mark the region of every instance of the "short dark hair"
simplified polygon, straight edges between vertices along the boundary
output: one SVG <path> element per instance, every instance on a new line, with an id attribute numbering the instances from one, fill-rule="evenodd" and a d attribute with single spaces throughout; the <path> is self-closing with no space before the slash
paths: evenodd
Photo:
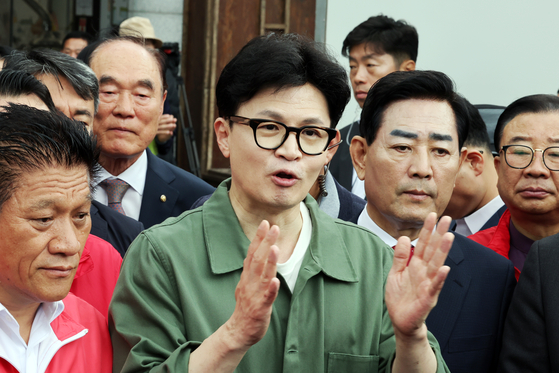
<path id="1" fill-rule="evenodd" d="M 133 36 L 113 36 L 97 42 L 92 50 L 88 49 L 82 57 L 87 59 L 88 66 L 90 66 L 97 53 L 103 46 L 120 41 L 127 41 L 142 47 L 154 58 L 158 67 L 162 84 L 162 95 L 167 88 L 168 88 L 166 78 L 166 57 L 160 50 L 145 47 L 144 39 Z M 81 53 L 78 57 L 80 57 Z"/>
<path id="2" fill-rule="evenodd" d="M 60 52 L 46 49 L 40 49 L 27 52 L 15 51 L 7 57 L 3 69 L 22 70 L 38 78 L 42 75 L 52 75 L 59 81 L 60 76 L 66 78 L 80 97 L 85 100 L 93 100 L 95 109 L 97 111 L 99 100 L 99 86 L 97 78 L 93 71 L 81 61 Z"/>
<path id="3" fill-rule="evenodd" d="M 469 127 L 467 110 L 462 97 L 455 92 L 452 80 L 442 72 L 417 70 L 415 71 L 398 71 L 391 73 L 377 81 L 370 90 L 364 103 L 360 121 L 360 133 L 366 140 L 369 145 L 373 143 L 382 124 L 384 114 L 388 107 L 395 102 L 412 99 L 430 100 L 447 102 L 453 110 L 455 116 L 459 147 L 462 147 L 467 136 Z"/>
<path id="4" fill-rule="evenodd" d="M 18 187 L 18 180 L 23 173 L 38 170 L 43 170 L 55 164 L 68 167 L 86 166 L 89 174 L 90 188 L 99 171 L 98 159 L 99 151 L 96 146 L 96 142 L 84 125 L 71 119 L 60 113 L 53 113 L 23 105 L 13 105 L 5 106 L 5 111 L 0 111 L 0 211 L 4 202 L 11 198 L 14 192 Z"/>
<path id="5" fill-rule="evenodd" d="M 17 70 L 5 70 L 0 71 L 0 96 L 15 97 L 25 96 L 33 94 L 43 101 L 51 112 L 55 112 L 56 108 L 52 100 L 49 90 L 42 82 L 38 80 L 32 75 L 26 72 Z"/>
<path id="6" fill-rule="evenodd" d="M 272 34 L 253 38 L 223 69 L 216 86 L 216 100 L 220 117 L 226 117 L 235 115 L 240 105 L 252 99 L 258 92 L 268 88 L 274 88 L 278 91 L 284 88 L 304 86 L 307 82 L 317 88 L 324 96 L 327 102 L 332 129 L 337 125 L 350 98 L 350 91 L 347 74 L 342 66 L 319 44 L 302 36 L 294 34 Z"/>
<path id="7" fill-rule="evenodd" d="M 377 53 L 381 54 L 385 53 L 391 55 L 398 66 L 407 59 L 411 59 L 416 63 L 418 51 L 418 34 L 416 29 L 402 20 L 397 21 L 384 15 L 380 15 L 371 17 L 357 26 L 348 34 L 343 43 L 342 51 L 342 55 L 347 57 L 352 47 L 365 43 L 373 48 Z"/>
<path id="8" fill-rule="evenodd" d="M 66 41 L 73 38 L 76 39 L 82 39 L 86 41 L 88 45 L 89 44 L 93 41 L 93 37 L 89 34 L 85 32 L 79 31 L 72 31 L 65 36 L 62 42 L 62 46 L 64 46 Z"/>
<path id="9" fill-rule="evenodd" d="M 500 116 L 497 122 L 494 135 L 494 142 L 497 153 L 501 147 L 500 143 L 505 126 L 518 115 L 526 113 L 536 113 L 559 112 L 559 97 L 554 95 L 540 94 L 523 97 L 515 101 L 508 106 L 507 107 Z"/>
<path id="10" fill-rule="evenodd" d="M 464 99 L 464 102 L 467 109 L 469 121 L 469 128 L 468 135 L 465 141 L 464 145 L 468 147 L 479 147 L 489 152 L 491 151 L 489 135 L 488 134 L 487 127 L 478 109 L 472 104 L 468 100 Z"/>

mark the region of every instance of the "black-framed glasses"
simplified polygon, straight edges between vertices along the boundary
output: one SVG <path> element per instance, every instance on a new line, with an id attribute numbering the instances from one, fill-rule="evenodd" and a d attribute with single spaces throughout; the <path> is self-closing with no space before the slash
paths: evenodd
<path id="1" fill-rule="evenodd" d="M 508 145 L 501 147 L 500 152 L 504 152 L 505 161 L 509 167 L 517 169 L 523 169 L 528 167 L 533 161 L 535 152 L 542 152 L 542 157 L 544 165 L 551 171 L 559 171 L 559 146 L 551 147 L 544 149 L 532 149 L 531 147 L 524 145 Z"/>
<path id="2" fill-rule="evenodd" d="M 341 141 L 335 144 L 329 146 L 330 142 L 336 137 L 338 130 L 316 126 L 290 127 L 280 122 L 268 119 L 254 119 L 237 116 L 230 116 L 226 118 L 233 122 L 250 126 L 253 130 L 255 142 L 261 149 L 274 150 L 282 146 L 288 137 L 290 132 L 295 132 L 298 145 L 302 152 L 308 155 L 320 155 L 325 151 L 339 145 Z"/>

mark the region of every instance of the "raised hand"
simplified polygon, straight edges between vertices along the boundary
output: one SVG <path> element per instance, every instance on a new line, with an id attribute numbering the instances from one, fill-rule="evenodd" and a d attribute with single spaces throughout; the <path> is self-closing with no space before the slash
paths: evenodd
<path id="1" fill-rule="evenodd" d="M 157 138 L 160 143 L 164 143 L 171 138 L 176 127 L 177 119 L 173 115 L 169 114 L 162 114 L 158 124 L 157 135 L 156 133 Z"/>
<path id="2" fill-rule="evenodd" d="M 280 283 L 276 275 L 277 260 L 279 252 L 278 247 L 274 245 L 279 235 L 279 227 L 275 226 L 270 227 L 268 222 L 264 220 L 260 225 L 254 238 L 249 246 L 247 256 L 244 261 L 243 271 L 235 292 L 236 306 L 233 314 L 225 325 L 239 344 L 237 348 L 248 348 L 259 341 L 265 334 L 269 325 L 273 303 L 279 291 Z"/>
<path id="3" fill-rule="evenodd" d="M 448 232 L 451 219 L 446 216 L 440 219 L 437 229 L 433 232 L 436 222 L 436 213 L 430 213 L 426 219 L 415 248 L 413 256 L 407 265 L 410 253 L 410 241 L 408 237 L 400 237 L 395 248 L 393 265 L 389 273 L 386 286 L 385 301 L 394 328 L 395 336 L 412 337 L 426 335 L 424 322 L 432 308 L 436 305 L 438 297 L 450 268 L 443 265 L 450 249 L 454 238 L 453 234 Z"/>

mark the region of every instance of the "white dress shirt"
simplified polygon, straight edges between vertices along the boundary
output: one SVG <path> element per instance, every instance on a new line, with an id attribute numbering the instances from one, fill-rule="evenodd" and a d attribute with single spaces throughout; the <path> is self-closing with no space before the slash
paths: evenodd
<path id="1" fill-rule="evenodd" d="M 461 219 L 457 219 L 456 222 L 457 226 L 456 227 L 455 232 L 459 233 L 465 236 L 468 236 L 472 234 L 477 233 L 483 226 L 504 204 L 500 196 L 498 196 L 476 211 L 468 216 Z"/>
<path id="2" fill-rule="evenodd" d="M 108 197 L 105 189 L 97 184 L 107 179 L 120 179 L 128 183 L 130 187 L 125 193 L 122 200 L 122 207 L 128 217 L 139 220 L 142 199 L 144 191 L 148 165 L 147 154 L 145 150 L 140 157 L 127 169 L 119 175 L 115 176 L 111 174 L 103 168 L 102 168 L 98 179 L 94 181 L 94 191 L 93 198 L 104 205 L 108 205 Z"/>
<path id="3" fill-rule="evenodd" d="M 390 247 L 394 247 L 397 243 L 397 239 L 393 237 L 377 225 L 370 217 L 367 212 L 366 205 L 358 219 L 357 224 L 368 229 L 375 234 L 384 242 Z M 417 243 L 418 239 L 413 240 L 410 244 L 415 247 Z"/>
<path id="4" fill-rule="evenodd" d="M 54 320 L 64 311 L 64 305 L 62 301 L 56 302 L 46 302 L 41 304 L 36 313 L 32 326 L 28 343 L 24 341 L 20 334 L 20 327 L 17 321 L 5 307 L 0 303 L 0 357 L 10 363 L 17 371 L 29 373 L 43 371 L 59 348 L 59 341 L 50 324 Z"/>

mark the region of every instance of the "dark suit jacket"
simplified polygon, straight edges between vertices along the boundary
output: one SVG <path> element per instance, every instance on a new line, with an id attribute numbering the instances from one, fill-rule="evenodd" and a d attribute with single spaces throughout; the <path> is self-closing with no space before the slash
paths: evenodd
<path id="1" fill-rule="evenodd" d="M 216 189 L 201 179 L 186 171 L 170 164 L 154 155 L 147 148 L 148 166 L 146 180 L 139 219 L 144 225 L 146 229 L 154 225 L 162 222 L 169 217 L 174 217 L 189 209 L 194 202 L 202 196 L 212 193 Z"/>
<path id="2" fill-rule="evenodd" d="M 489 218 L 479 231 L 481 231 L 498 225 L 500 219 L 504 212 L 508 208 L 504 204 L 494 215 Z M 449 230 L 451 231 L 455 231 L 456 229 L 457 224 L 455 220 L 454 219 L 451 223 Z"/>
<path id="3" fill-rule="evenodd" d="M 426 321 L 427 327 L 438 340 L 443 357 L 452 373 L 489 372 L 495 372 L 500 349 L 503 328 L 506 315 L 516 282 L 512 263 L 507 259 L 461 235 L 455 233 L 455 240 L 445 263 L 451 268 L 439 297 L 437 305 L 430 313 Z"/>
<path id="4" fill-rule="evenodd" d="M 352 180 L 353 166 L 349 150 L 351 140 L 354 136 L 359 135 L 359 121 L 356 121 L 340 130 L 341 138 L 343 141 L 340 145 L 330 164 L 329 170 L 336 180 L 345 188 L 350 192 L 352 189 Z"/>
<path id="5" fill-rule="evenodd" d="M 339 219 L 357 224 L 357 221 L 366 204 L 365 200 L 352 193 L 342 186 L 334 179 L 340 203 L 340 210 L 338 216 Z"/>
<path id="6" fill-rule="evenodd" d="M 554 235 L 535 242 L 532 246 L 527 257 L 514 294 L 505 325 L 502 351 L 499 361 L 499 372 L 536 372 L 540 373 L 551 372 L 559 372 L 559 308 L 559 235 Z"/>
<path id="7" fill-rule="evenodd" d="M 120 254 L 123 257 L 131 243 L 144 228 L 142 223 L 124 215 L 97 201 L 92 201 L 90 212 L 92 223 L 91 234 L 92 234 L 110 243 Z"/>

